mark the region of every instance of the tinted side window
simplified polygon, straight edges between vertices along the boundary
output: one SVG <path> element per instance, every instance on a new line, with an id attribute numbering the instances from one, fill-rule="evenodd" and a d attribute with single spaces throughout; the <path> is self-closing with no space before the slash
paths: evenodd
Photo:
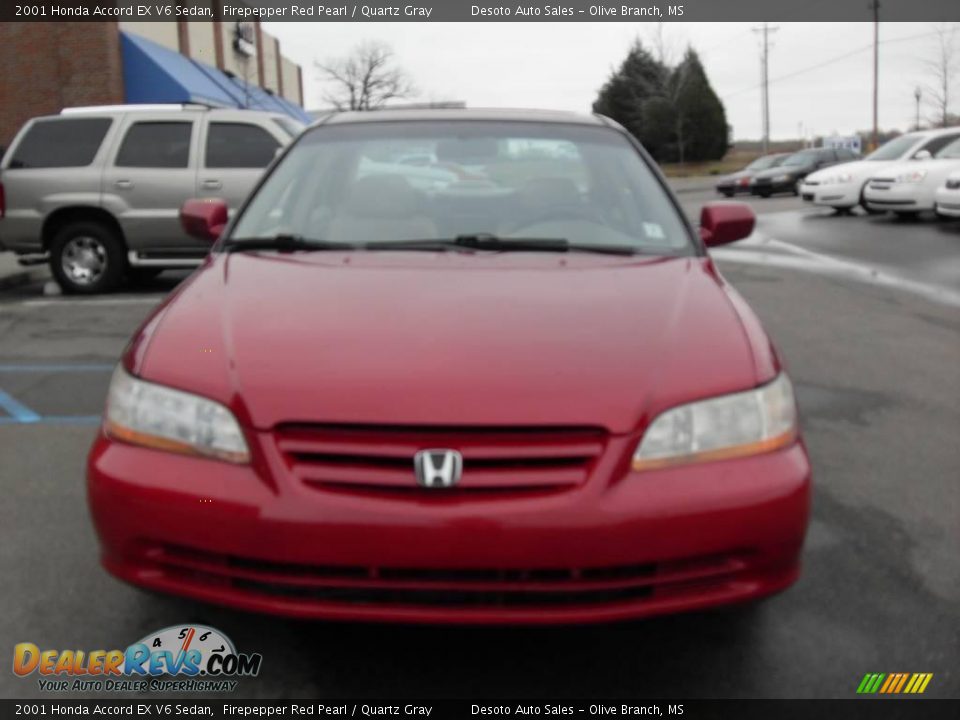
<path id="1" fill-rule="evenodd" d="M 188 122 L 137 122 L 129 128 L 118 153 L 115 165 L 121 167 L 174 168 L 186 168 L 188 165 L 192 123 Z"/>
<path id="2" fill-rule="evenodd" d="M 91 164 L 112 122 L 110 118 L 75 118 L 45 120 L 34 123 L 19 143 L 13 154 L 9 167 L 20 168 L 83 167 Z"/>
<path id="3" fill-rule="evenodd" d="M 849 149 L 845 148 L 837 149 L 837 153 L 840 160 L 851 160 L 856 158 L 857 156 L 855 152 Z"/>
<path id="4" fill-rule="evenodd" d="M 830 149 L 827 149 L 819 151 L 818 156 L 818 162 L 832 162 L 836 160 L 836 154 L 834 150 Z"/>
<path id="5" fill-rule="evenodd" d="M 206 148 L 205 165 L 209 168 L 259 168 L 266 167 L 274 157 L 280 143 L 264 129 L 255 125 L 244 123 L 236 123 L 214 122 L 209 125 Z"/>
<path id="6" fill-rule="evenodd" d="M 928 151 L 933 155 L 954 141 L 960 138 L 960 134 L 951 134 L 936 137 L 927 142 L 922 148 Z"/>

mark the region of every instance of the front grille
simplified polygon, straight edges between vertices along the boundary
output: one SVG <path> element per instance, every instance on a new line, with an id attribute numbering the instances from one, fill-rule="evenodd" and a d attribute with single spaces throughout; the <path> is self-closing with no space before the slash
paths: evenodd
<path id="1" fill-rule="evenodd" d="M 292 475 L 307 485 L 331 491 L 352 492 L 429 493 L 435 496 L 448 496 L 455 493 L 500 492 L 554 492 L 573 488 L 584 484 L 606 446 L 607 434 L 596 428 L 458 428 L 297 425 L 280 426 L 275 433 L 276 443 Z M 462 478 L 455 488 L 425 491 L 416 484 L 413 459 L 418 450 L 444 448 L 460 451 L 463 458 Z"/>
<path id="2" fill-rule="evenodd" d="M 819 181 L 813 181 L 807 180 L 806 179 L 805 184 L 809 186 L 817 186 L 820 184 Z"/>
<path id="3" fill-rule="evenodd" d="M 948 179 L 945 184 L 947 189 L 955 190 L 956 189 L 960 189 L 960 179 Z"/>
<path id="4" fill-rule="evenodd" d="M 663 593 L 672 595 L 694 586 L 718 585 L 729 581 L 745 568 L 749 554 L 744 551 L 658 563 L 578 568 L 402 568 L 354 566 L 319 566 L 273 562 L 204 552 L 179 546 L 153 545 L 146 549 L 146 558 L 169 576 L 199 586 L 226 588 L 253 595 L 338 604 L 473 607 L 554 607 L 560 605 L 606 604 L 641 599 Z"/>

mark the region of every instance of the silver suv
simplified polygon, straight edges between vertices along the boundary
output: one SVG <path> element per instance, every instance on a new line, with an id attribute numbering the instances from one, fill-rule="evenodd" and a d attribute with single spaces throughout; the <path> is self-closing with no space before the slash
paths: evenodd
<path id="1" fill-rule="evenodd" d="M 55 116 L 34 118 L 25 124 L 0 162 L 0 247 L 22 255 L 22 262 L 48 257 L 52 273 L 66 292 L 95 293 L 112 289 L 126 276 L 134 280 L 154 276 L 166 268 L 198 265 L 210 247 L 187 236 L 179 224 L 179 209 L 185 200 L 195 197 L 221 197 L 234 209 L 242 202 L 281 147 L 289 143 L 304 126 L 286 115 L 247 110 L 216 109 L 190 105 L 121 106 L 67 109 Z"/>

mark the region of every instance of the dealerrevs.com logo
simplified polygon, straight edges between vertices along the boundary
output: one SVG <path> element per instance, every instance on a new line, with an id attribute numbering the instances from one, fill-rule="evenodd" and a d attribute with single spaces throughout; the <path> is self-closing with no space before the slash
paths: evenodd
<path id="1" fill-rule="evenodd" d="M 35 643 L 23 642 L 14 646 L 13 671 L 17 676 L 26 677 L 36 674 L 40 690 L 54 692 L 83 691 L 94 692 L 168 692 L 172 691 L 201 692 L 234 691 L 238 684 L 237 677 L 254 677 L 259 673 L 262 660 L 260 653 L 238 653 L 229 637 L 214 628 L 200 625 L 170 626 L 151 634 L 121 650 L 41 650 Z"/>

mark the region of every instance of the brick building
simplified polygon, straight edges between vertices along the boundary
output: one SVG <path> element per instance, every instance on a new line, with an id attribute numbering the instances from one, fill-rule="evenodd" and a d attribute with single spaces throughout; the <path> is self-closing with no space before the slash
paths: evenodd
<path id="1" fill-rule="evenodd" d="M 19 128 L 29 117 L 60 112 L 63 107 L 128 103 L 198 102 L 219 106 L 242 107 L 284 112 L 303 120 L 309 119 L 302 110 L 302 69 L 282 55 L 278 40 L 262 30 L 258 21 L 245 23 L 212 21 L 129 22 L 93 22 L 0 23 L 0 120 L 0 145 L 8 145 Z"/>

